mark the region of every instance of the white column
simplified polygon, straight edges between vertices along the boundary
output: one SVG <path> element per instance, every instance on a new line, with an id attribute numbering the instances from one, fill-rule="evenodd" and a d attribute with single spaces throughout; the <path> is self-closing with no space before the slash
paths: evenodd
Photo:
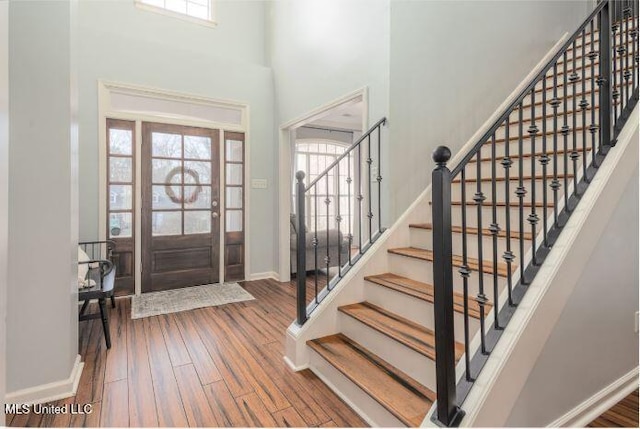
<path id="1" fill-rule="evenodd" d="M 11 1 L 9 5 L 9 88 L 10 104 L 9 227 L 6 387 L 8 400 L 35 400 L 64 395 L 79 372 L 76 365 L 78 334 L 77 305 L 77 241 L 78 237 L 77 116 L 75 61 L 75 0 L 52 1 Z"/>

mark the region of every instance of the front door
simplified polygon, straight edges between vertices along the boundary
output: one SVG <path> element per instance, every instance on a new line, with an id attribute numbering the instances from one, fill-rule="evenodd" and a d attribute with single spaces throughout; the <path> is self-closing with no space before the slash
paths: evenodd
<path id="1" fill-rule="evenodd" d="M 142 293 L 219 282 L 220 219 L 219 194 L 220 171 L 218 130 L 153 123 L 142 123 Z"/>

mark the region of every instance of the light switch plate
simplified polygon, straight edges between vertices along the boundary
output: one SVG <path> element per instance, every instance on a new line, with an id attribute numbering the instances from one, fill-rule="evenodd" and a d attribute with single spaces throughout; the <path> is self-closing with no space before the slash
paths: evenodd
<path id="1" fill-rule="evenodd" d="M 268 187 L 267 180 L 268 179 L 252 179 L 251 183 L 251 187 L 254 189 L 265 189 Z"/>

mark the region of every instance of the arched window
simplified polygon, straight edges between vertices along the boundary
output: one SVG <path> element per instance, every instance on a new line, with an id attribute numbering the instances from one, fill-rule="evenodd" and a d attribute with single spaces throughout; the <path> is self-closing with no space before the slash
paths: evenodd
<path id="1" fill-rule="evenodd" d="M 329 176 L 328 186 L 320 186 L 316 194 L 307 194 L 306 215 L 306 223 L 310 230 L 314 230 L 317 224 L 317 231 L 337 228 L 337 197 L 339 201 L 342 233 L 346 234 L 348 230 L 352 230 L 354 214 L 353 206 L 354 182 L 349 183 L 348 177 L 354 178 L 353 158 L 349 158 L 348 168 L 342 168 L 338 177 L 334 168 Z M 310 183 L 346 151 L 349 146 L 341 142 L 323 139 L 297 139 L 295 149 L 295 171 L 303 170 L 306 174 L 305 182 Z M 327 199 L 331 200 L 328 206 L 324 203 Z M 341 166 L 347 164 L 341 162 Z"/>

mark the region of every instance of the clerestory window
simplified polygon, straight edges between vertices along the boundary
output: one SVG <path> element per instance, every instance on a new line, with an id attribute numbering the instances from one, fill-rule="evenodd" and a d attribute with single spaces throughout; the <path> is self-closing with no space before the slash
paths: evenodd
<path id="1" fill-rule="evenodd" d="M 216 21 L 214 19 L 213 2 L 216 0 L 134 0 L 137 6 L 150 10 L 178 17 L 188 18 L 194 18 L 202 23 L 206 22 L 212 24 Z"/>

